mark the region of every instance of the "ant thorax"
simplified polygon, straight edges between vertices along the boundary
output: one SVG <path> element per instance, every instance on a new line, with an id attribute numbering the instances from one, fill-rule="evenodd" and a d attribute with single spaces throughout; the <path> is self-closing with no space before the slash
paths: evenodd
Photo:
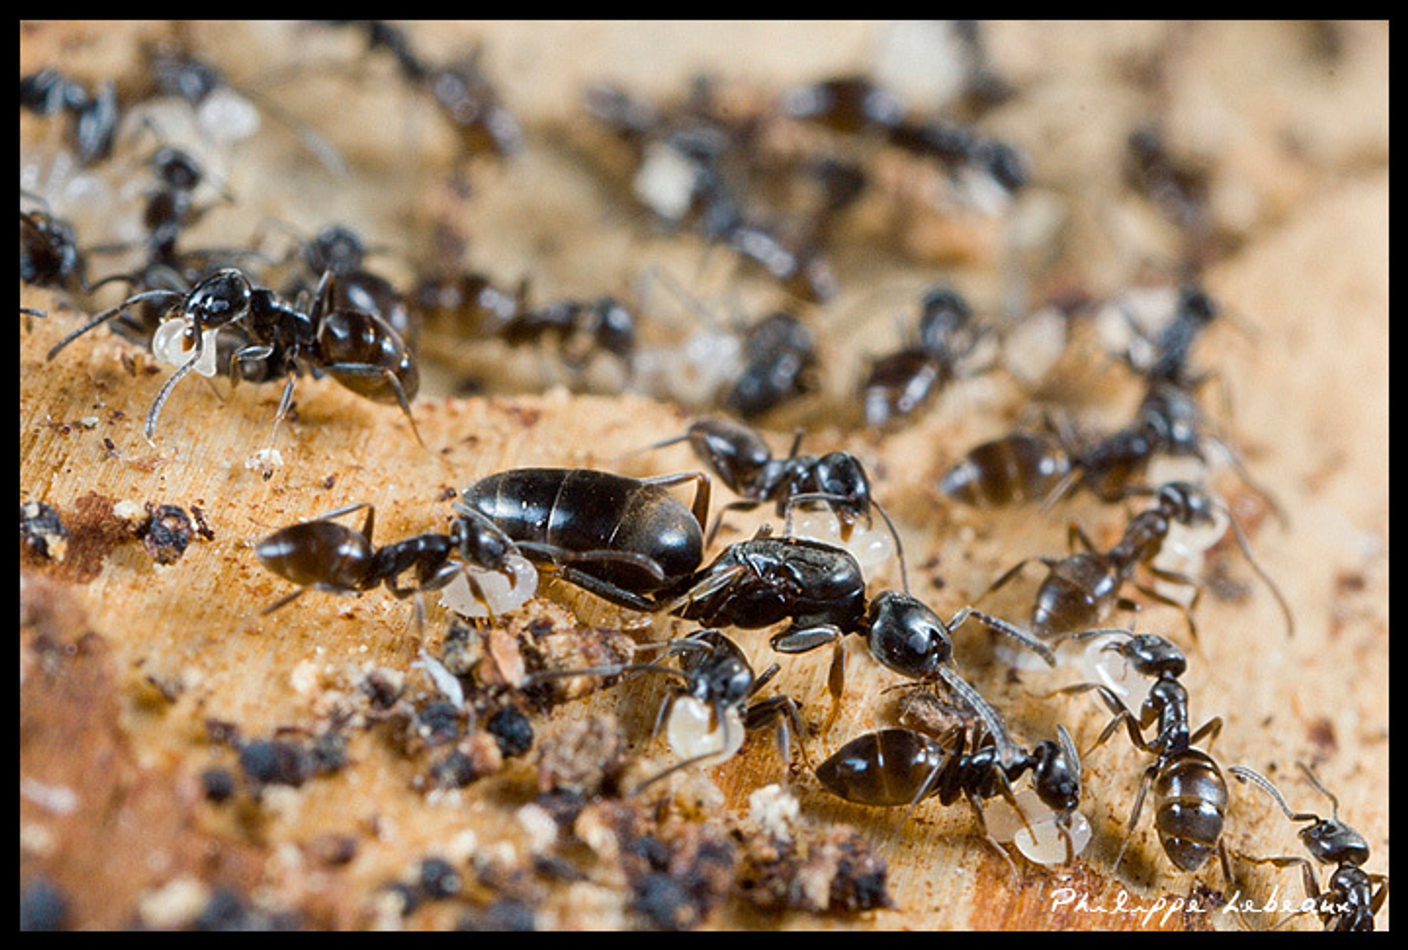
<path id="1" fill-rule="evenodd" d="M 196 357 L 196 347 L 192 330 L 193 324 L 189 317 L 165 320 L 152 335 L 151 348 L 153 355 L 160 361 L 178 367 L 183 366 Z M 216 338 L 220 328 L 214 328 L 203 331 L 199 359 L 194 367 L 195 371 L 206 377 L 213 377 L 217 370 L 217 351 Z"/>
<path id="2" fill-rule="evenodd" d="M 1021 815 L 1001 796 L 991 800 L 984 806 L 984 821 L 993 839 L 1002 844 L 1012 842 L 1025 857 L 1034 863 L 1050 866 L 1065 864 L 1067 856 L 1067 833 L 1070 839 L 1072 857 L 1080 855 L 1093 837 L 1090 824 L 1081 812 L 1073 811 L 1070 816 L 1070 828 L 1064 831 L 1057 823 L 1057 813 L 1052 811 L 1031 788 L 1024 788 L 1014 794 Z"/>
<path id="3" fill-rule="evenodd" d="M 518 554 L 510 554 L 506 557 L 504 570 L 485 570 L 468 564 L 441 590 L 440 605 L 465 618 L 489 618 L 506 615 L 520 608 L 535 595 L 538 584 L 538 575 L 532 563 Z M 473 586 L 465 575 L 467 571 L 473 578 Z"/>
<path id="4" fill-rule="evenodd" d="M 665 727 L 666 737 L 672 751 L 682 760 L 709 756 L 696 764 L 707 767 L 728 760 L 738 751 L 744 741 L 745 731 L 738 708 L 731 705 L 724 710 L 722 722 L 715 715 L 715 710 L 707 703 L 685 693 L 674 697 Z"/>

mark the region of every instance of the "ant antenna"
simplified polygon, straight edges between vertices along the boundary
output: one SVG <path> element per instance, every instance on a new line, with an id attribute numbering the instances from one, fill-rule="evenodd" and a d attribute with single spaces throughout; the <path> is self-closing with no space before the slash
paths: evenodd
<path id="1" fill-rule="evenodd" d="M 1280 792 L 1271 781 L 1248 767 L 1238 765 L 1229 767 L 1229 772 L 1241 781 L 1250 781 L 1262 788 L 1279 806 L 1287 817 L 1293 821 L 1317 821 L 1319 816 L 1309 813 L 1299 813 L 1293 812 Z M 1337 801 L 1311 776 L 1311 781 L 1335 803 L 1337 819 Z M 1304 769 L 1305 765 L 1298 763 Z"/>

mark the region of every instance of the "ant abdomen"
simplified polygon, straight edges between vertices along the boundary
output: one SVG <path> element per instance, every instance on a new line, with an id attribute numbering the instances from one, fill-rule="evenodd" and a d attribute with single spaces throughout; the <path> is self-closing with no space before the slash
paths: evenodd
<path id="1" fill-rule="evenodd" d="M 1218 847 L 1228 803 L 1227 786 L 1218 766 L 1205 752 L 1190 748 L 1167 768 L 1160 772 L 1154 784 L 1156 807 L 1155 824 L 1164 850 L 1177 867 L 1185 871 L 1198 870 Z"/>
<path id="2" fill-rule="evenodd" d="M 273 533 L 258 544 L 256 554 L 261 563 L 269 570 L 300 586 L 323 586 L 349 590 L 360 590 L 369 574 L 369 567 L 373 554 L 373 547 L 364 533 L 330 520 L 316 520 L 291 525 Z"/>
<path id="3" fill-rule="evenodd" d="M 844 800 L 863 805 L 892 806 L 911 804 L 938 789 L 934 781 L 945 759 L 945 752 L 938 743 L 919 733 L 907 729 L 891 728 L 865 734 L 850 741 L 817 767 L 815 776 L 828 790 Z"/>
<path id="4" fill-rule="evenodd" d="M 1050 440 L 1029 434 L 1017 433 L 975 446 L 940 479 L 940 488 L 946 495 L 963 504 L 980 508 L 996 508 L 1042 500 L 1046 498 L 1070 471 L 1071 462 L 1067 454 Z"/>
<path id="5" fill-rule="evenodd" d="M 419 389 L 419 374 L 416 361 L 394 330 L 374 314 L 358 310 L 345 309 L 332 313 L 318 326 L 318 347 L 328 372 L 344 387 L 372 401 L 392 405 L 414 398 Z M 394 381 L 401 388 L 398 395 Z"/>

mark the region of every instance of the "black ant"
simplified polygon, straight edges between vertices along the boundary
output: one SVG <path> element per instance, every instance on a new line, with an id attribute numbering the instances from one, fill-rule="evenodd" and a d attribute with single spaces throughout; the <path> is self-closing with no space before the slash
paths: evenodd
<path id="1" fill-rule="evenodd" d="M 1047 437 L 1018 432 L 982 443 L 971 449 L 940 478 L 939 487 L 946 495 L 963 504 L 983 508 L 996 508 L 1046 499 L 1071 470 L 1070 456 Z"/>
<path id="2" fill-rule="evenodd" d="M 744 368 L 724 394 L 721 403 L 726 410 L 745 419 L 755 419 L 794 397 L 813 390 L 817 359 L 814 336 L 808 327 L 793 314 L 777 310 L 749 328 L 742 341 Z"/>
<path id="3" fill-rule="evenodd" d="M 1224 511 L 1244 556 L 1275 597 L 1286 622 L 1288 636 L 1294 635 L 1294 619 L 1279 589 L 1252 556 L 1244 534 L 1232 515 L 1204 489 L 1187 483 L 1174 482 L 1157 489 L 1155 506 L 1132 517 L 1119 542 L 1107 552 L 1100 552 L 1081 528 L 1072 522 L 1067 535 L 1073 549 L 1077 539 L 1085 549 L 1061 559 L 1039 556 L 1024 558 L 993 582 L 980 600 L 1008 583 L 1031 561 L 1041 561 L 1049 570 L 1034 599 L 1030 628 L 1037 637 L 1053 641 L 1100 625 L 1114 606 L 1137 611 L 1137 605 L 1118 595 L 1126 581 L 1155 601 L 1182 610 L 1194 640 L 1198 632 L 1192 614 L 1201 595 L 1201 583 L 1184 574 L 1155 567 L 1151 562 L 1158 557 L 1173 525 L 1193 526 L 1213 524 L 1216 510 Z M 1131 580 L 1138 566 L 1143 565 L 1157 578 L 1193 588 L 1192 601 L 1187 605 Z M 1132 490 L 1128 494 L 1146 493 Z"/>
<path id="4" fill-rule="evenodd" d="M 1016 193 L 1031 179 L 1026 160 L 1014 146 L 984 138 L 969 127 L 941 120 L 918 123 L 907 120 L 902 103 L 894 94 L 863 77 L 847 76 L 824 81 L 792 90 L 784 104 L 784 112 L 792 118 L 816 122 L 844 134 L 874 134 L 890 144 L 919 157 L 937 160 L 951 172 L 962 167 L 975 167 L 986 173 L 1007 192 Z"/>
<path id="5" fill-rule="evenodd" d="M 112 154 L 120 113 L 114 84 L 109 81 L 100 85 L 96 94 L 89 93 L 80 83 L 65 77 L 57 69 L 47 68 L 20 78 L 20 107 L 42 118 L 64 112 L 70 119 L 68 137 L 80 163 L 86 166 L 105 159 Z"/>
<path id="6" fill-rule="evenodd" d="M 683 435 L 657 443 L 651 448 L 658 448 L 687 440 L 701 461 L 705 461 L 723 483 L 742 498 L 721 508 L 705 540 L 711 544 L 721 524 L 724 513 L 731 510 L 749 510 L 771 501 L 776 503 L 778 515 L 790 526 L 783 533 L 789 534 L 793 508 L 800 504 L 818 501 L 831 509 L 839 521 L 842 541 L 848 541 L 855 523 L 862 518 L 870 520 L 872 508 L 880 513 L 894 538 L 904 587 L 908 589 L 902 543 L 897 530 L 882 505 L 871 497 L 869 479 L 861 462 L 851 453 L 835 452 L 823 456 L 797 455 L 803 433 L 798 429 L 788 456 L 775 459 L 765 441 L 751 428 L 720 417 L 694 422 Z"/>
<path id="7" fill-rule="evenodd" d="M 20 210 L 20 280 L 33 286 L 68 290 L 89 290 L 86 279 L 86 259 L 78 247 L 75 232 L 69 222 L 38 210 L 28 212 Z"/>
<path id="8" fill-rule="evenodd" d="M 256 556 L 267 569 L 301 586 L 263 610 L 267 614 L 280 609 L 310 589 L 339 594 L 361 593 L 384 583 L 397 599 L 444 588 L 462 572 L 481 601 L 485 600 L 476 580 L 465 568 L 472 566 L 491 571 L 512 572 L 506 557 L 515 552 L 515 545 L 491 522 L 470 512 L 458 512 L 448 533 L 426 533 L 378 548 L 373 541 L 375 507 L 365 502 L 330 511 L 317 518 L 286 527 L 265 538 L 256 547 Z M 360 530 L 354 530 L 331 519 L 366 508 L 368 513 Z M 415 586 L 404 587 L 398 582 L 401 574 L 415 569 Z"/>
<path id="9" fill-rule="evenodd" d="M 568 368 L 580 371 L 594 351 L 608 353 L 629 366 L 636 350 L 636 319 L 631 309 L 615 297 L 604 295 L 592 301 L 563 300 L 536 307 L 529 305 L 529 288 L 526 279 L 513 292 L 497 288 L 487 276 L 470 272 L 443 278 L 426 278 L 418 287 L 414 295 L 427 319 L 456 328 L 462 335 L 495 337 L 512 347 L 536 345 L 548 337 L 556 337 L 558 351 Z"/>
<path id="10" fill-rule="evenodd" d="M 816 390 L 818 357 L 815 338 L 810 328 L 791 312 L 776 310 L 749 326 L 740 319 L 725 327 L 714 312 L 694 298 L 663 270 L 653 269 L 646 276 L 656 280 L 711 327 L 674 347 L 642 354 L 637 379 L 657 396 L 665 395 L 680 403 L 723 408 L 742 419 L 756 419 L 791 400 Z"/>
<path id="11" fill-rule="evenodd" d="M 1205 736 L 1210 743 L 1220 732 L 1223 720 L 1217 716 L 1191 732 L 1187 691 L 1179 679 L 1187 670 L 1186 656 L 1173 643 L 1158 635 L 1124 632 L 1125 640 L 1102 648 L 1122 655 L 1136 673 L 1154 680 L 1136 716 L 1109 687 L 1093 683 L 1082 683 L 1059 691 L 1067 694 L 1095 690 L 1114 715 L 1091 748 L 1099 748 L 1123 723 L 1135 747 L 1157 756 L 1144 772 L 1128 824 L 1128 832 L 1133 833 L 1151 784 L 1155 795 L 1155 825 L 1165 852 L 1179 869 L 1192 872 L 1202 866 L 1215 848 L 1228 872 L 1225 845 L 1220 839 L 1228 803 L 1227 787 L 1218 764 L 1206 753 L 1192 746 Z M 1157 733 L 1146 741 L 1142 730 L 1157 724 Z M 1115 865 L 1116 871 L 1131 840 L 1127 837 Z"/>
<path id="12" fill-rule="evenodd" d="M 242 377 L 256 382 L 286 376 L 287 380 L 275 422 L 282 420 L 291 404 L 294 379 L 308 371 L 326 372 L 346 388 L 376 402 L 400 405 L 419 443 L 423 444 L 408 403 L 418 390 L 419 377 L 415 359 L 392 329 L 371 313 L 334 307 L 335 277 L 325 271 L 310 309 L 304 311 L 265 288 L 256 287 L 239 269 L 225 268 L 197 283 L 189 292 L 156 290 L 142 292 L 97 315 L 51 348 L 46 358 L 50 360 L 75 339 L 143 301 L 171 301 L 168 315 L 186 322 L 180 331 L 191 355 L 166 381 L 148 412 L 143 432 L 150 442 L 161 409 L 176 384 L 201 362 L 209 333 L 237 324 L 253 342 L 232 354 L 230 368 L 232 383 Z"/>
<path id="13" fill-rule="evenodd" d="M 406 297 L 385 278 L 367 269 L 366 257 L 373 252 L 355 231 L 345 225 L 333 224 L 320 229 L 311 239 L 300 240 L 285 261 L 296 255 L 303 265 L 303 273 L 292 280 L 284 289 L 284 297 L 295 298 L 328 271 L 336 277 L 334 308 L 358 310 L 373 314 L 393 329 L 410 350 L 415 350 L 419 332 L 419 315 L 407 303 Z"/>
<path id="14" fill-rule="evenodd" d="M 849 186 L 839 181 L 819 215 L 810 239 L 800 241 L 746 209 L 729 174 L 730 162 L 747 161 L 740 149 L 753 138 L 749 131 L 735 126 L 713 100 L 710 82 L 696 82 L 688 106 L 678 114 L 664 119 L 652 104 L 609 85 L 596 84 L 587 91 L 587 106 L 592 115 L 630 145 L 636 154 L 635 196 L 657 216 L 672 225 L 691 225 L 708 241 L 725 245 L 745 260 L 761 267 L 788 293 L 809 303 L 825 303 L 837 293 L 836 276 L 814 240 L 828 217 L 855 196 L 846 194 Z"/>
<path id="15" fill-rule="evenodd" d="M 927 292 L 921 302 L 917 342 L 894 353 L 875 360 L 861 388 L 865 420 L 868 425 L 879 427 L 891 425 L 913 413 L 924 402 L 958 376 L 958 362 L 971 354 L 982 338 L 982 332 L 974 332 L 970 324 L 972 313 L 967 301 L 956 291 L 945 287 L 936 287 Z"/>
<path id="16" fill-rule="evenodd" d="M 1192 345 L 1203 331 L 1219 316 L 1220 310 L 1216 302 L 1199 286 L 1189 283 L 1180 287 L 1174 313 L 1155 336 L 1151 336 L 1126 312 L 1127 321 L 1131 330 L 1138 338 L 1139 346 L 1129 346 L 1124 355 L 1125 363 L 1151 383 L 1165 383 L 1185 391 L 1194 390 L 1205 378 L 1204 374 L 1193 374 L 1188 365 Z"/>
<path id="17" fill-rule="evenodd" d="M 708 476 L 701 472 L 638 479 L 590 469 L 528 468 L 492 474 L 463 490 L 456 511 L 476 514 L 496 524 L 530 561 L 549 566 L 558 577 L 610 602 L 633 610 L 654 611 L 653 594 L 689 582 L 702 560 L 711 486 Z M 671 495 L 666 487 L 688 481 L 695 482 L 695 496 L 689 508 Z"/>
<path id="18" fill-rule="evenodd" d="M 1370 858 L 1370 848 L 1361 834 L 1338 819 L 1338 802 L 1306 765 L 1297 763 L 1313 786 L 1332 802 L 1332 816 L 1329 820 L 1312 813 L 1293 813 L 1278 789 L 1264 776 L 1245 766 L 1231 766 L 1228 771 L 1241 782 L 1253 782 L 1272 798 L 1291 821 L 1312 823 L 1297 832 L 1309 853 L 1319 864 L 1337 865 L 1323 893 L 1318 885 L 1313 865 L 1305 857 L 1291 856 L 1257 858 L 1238 851 L 1237 858 L 1255 864 L 1271 864 L 1277 867 L 1300 866 L 1306 895 L 1314 905 L 1291 915 L 1272 927 L 1276 929 L 1294 916 L 1315 910 L 1327 932 L 1373 931 L 1374 918 L 1386 899 L 1388 891 L 1387 875 L 1366 873 L 1361 867 Z"/>
<path id="19" fill-rule="evenodd" d="M 959 726 L 940 742 L 908 729 L 891 728 L 865 734 L 850 741 L 814 770 L 818 779 L 831 793 L 847 801 L 869 806 L 916 806 L 925 799 L 936 796 L 945 807 L 963 796 L 971 807 L 984 837 L 1006 857 L 1006 853 L 988 831 L 980 801 L 1000 795 L 1028 822 L 1012 792 L 1012 783 L 1031 770 L 1034 792 L 1052 812 L 1066 845 L 1066 865 L 1075 858 L 1070 822 L 1080 802 L 1082 763 L 1064 726 L 1057 726 L 1058 741 L 1044 740 L 1031 750 L 1021 749 L 1015 758 L 1003 758 L 998 745 L 975 738 L 970 750 L 965 751 L 967 730 Z"/>
<path id="20" fill-rule="evenodd" d="M 834 723 L 844 689 L 845 635 L 865 635 L 871 656 L 888 668 L 924 686 L 940 680 L 980 717 L 1008 755 L 1015 753 L 998 716 L 980 694 L 952 669 L 952 631 L 971 617 L 1033 650 L 1054 667 L 1054 656 L 1048 648 L 1005 621 L 965 606 L 947 624 L 916 597 L 896 591 L 883 591 L 867 603 L 864 577 L 854 557 L 845 549 L 802 538 L 768 536 L 766 524 L 754 538 L 730 545 L 712 562 L 663 598 L 641 599 L 636 609 L 661 611 L 709 625 L 760 629 L 790 619 L 789 625 L 769 638 L 770 647 L 780 653 L 801 654 L 830 645 L 834 652 L 827 682 L 834 702 L 826 724 Z"/>
<path id="21" fill-rule="evenodd" d="M 478 65 L 483 48 L 476 46 L 469 55 L 445 66 L 432 66 L 415 51 L 409 38 L 403 30 L 384 21 L 325 21 L 331 26 L 353 26 L 366 34 L 369 50 L 386 49 L 392 56 L 404 80 L 411 86 L 428 94 L 455 130 L 470 155 L 489 154 L 511 156 L 521 151 L 523 144 L 522 129 L 513 114 L 500 103 L 498 93 Z"/>
<path id="22" fill-rule="evenodd" d="M 657 673 L 679 678 L 681 690 L 658 711 L 655 731 L 657 735 L 668 713 L 672 745 L 686 757 L 635 786 L 628 794 L 635 795 L 671 774 L 707 760 L 722 761 L 736 752 L 746 732 L 776 724 L 779 744 L 785 757 L 790 752 L 791 736 L 801 737 L 803 726 L 796 701 L 785 695 L 749 702 L 781 669 L 776 662 L 757 675 L 740 647 L 717 629 L 700 629 L 684 637 L 660 644 L 666 655 L 679 657 L 679 670 L 659 663 L 620 663 L 574 670 L 545 671 L 528 676 L 525 686 L 544 679 L 571 676 L 614 676 L 631 672 Z M 699 719 L 707 719 L 709 727 L 701 734 L 690 727 Z M 797 742 L 805 760 L 805 747 Z"/>

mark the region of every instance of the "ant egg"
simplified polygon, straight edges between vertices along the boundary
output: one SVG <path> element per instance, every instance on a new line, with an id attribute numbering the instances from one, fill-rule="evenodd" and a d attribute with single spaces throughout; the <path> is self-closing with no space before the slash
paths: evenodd
<path id="1" fill-rule="evenodd" d="M 802 510 L 794 514 L 792 535 L 846 548 L 855 558 L 866 576 L 895 555 L 894 539 L 883 525 L 873 523 L 868 527 L 862 523 L 855 525 L 849 541 L 843 542 L 840 535 L 840 521 L 830 509 Z"/>
<path id="2" fill-rule="evenodd" d="M 152 335 L 151 351 L 158 360 L 178 367 L 190 362 L 195 356 L 195 348 L 189 341 L 191 322 L 184 319 L 165 320 Z M 218 329 L 204 330 L 200 359 L 194 367 L 197 372 L 206 377 L 213 377 L 216 372 L 217 347 L 216 340 Z"/>
<path id="3" fill-rule="evenodd" d="M 1094 682 L 1104 686 L 1124 701 L 1125 705 L 1137 711 L 1142 705 L 1152 681 L 1136 672 L 1126 658 L 1117 651 L 1104 649 L 1108 644 L 1120 642 L 1116 637 L 1097 637 L 1088 643 L 1081 660 L 1086 682 Z"/>
<path id="4" fill-rule="evenodd" d="M 1055 815 L 1030 788 L 1025 788 L 1014 794 L 1021 815 L 1005 799 L 994 799 L 984 810 L 984 820 L 990 834 L 999 843 L 1014 843 L 1022 854 L 1035 864 L 1054 865 L 1065 863 L 1067 853 L 1066 835 L 1056 822 Z M 1078 811 L 1072 813 L 1069 831 L 1071 855 L 1079 855 L 1090 842 L 1092 835 L 1088 820 Z M 1026 815 L 1026 824 L 1022 819 L 1022 815 Z"/>
<path id="5" fill-rule="evenodd" d="M 505 615 L 520 608 L 537 592 L 538 575 L 531 562 L 519 555 L 511 554 L 506 559 L 506 571 L 486 571 L 471 566 L 466 569 L 472 573 L 484 598 L 483 602 L 477 597 L 463 573 L 457 573 L 453 580 L 441 590 L 440 605 L 464 617 L 479 618 Z"/>
<path id="6" fill-rule="evenodd" d="M 666 727 L 667 740 L 671 749 L 681 760 L 709 756 L 698 764 L 707 766 L 725 761 L 733 756 L 743 744 L 745 732 L 738 710 L 731 706 L 724 713 L 727 720 L 727 734 L 715 719 L 711 705 L 689 695 L 678 695 L 672 703 Z"/>
<path id="7" fill-rule="evenodd" d="M 633 190 L 637 198 L 661 217 L 671 222 L 681 221 L 688 212 L 694 197 L 698 171 L 696 163 L 668 143 L 654 142 L 647 146 L 633 183 Z"/>
<path id="8" fill-rule="evenodd" d="M 247 99 L 227 87 L 221 87 L 210 93 L 200 105 L 197 112 L 197 124 L 210 139 L 218 143 L 233 144 L 253 137 L 260 129 L 260 118 L 258 109 Z"/>

